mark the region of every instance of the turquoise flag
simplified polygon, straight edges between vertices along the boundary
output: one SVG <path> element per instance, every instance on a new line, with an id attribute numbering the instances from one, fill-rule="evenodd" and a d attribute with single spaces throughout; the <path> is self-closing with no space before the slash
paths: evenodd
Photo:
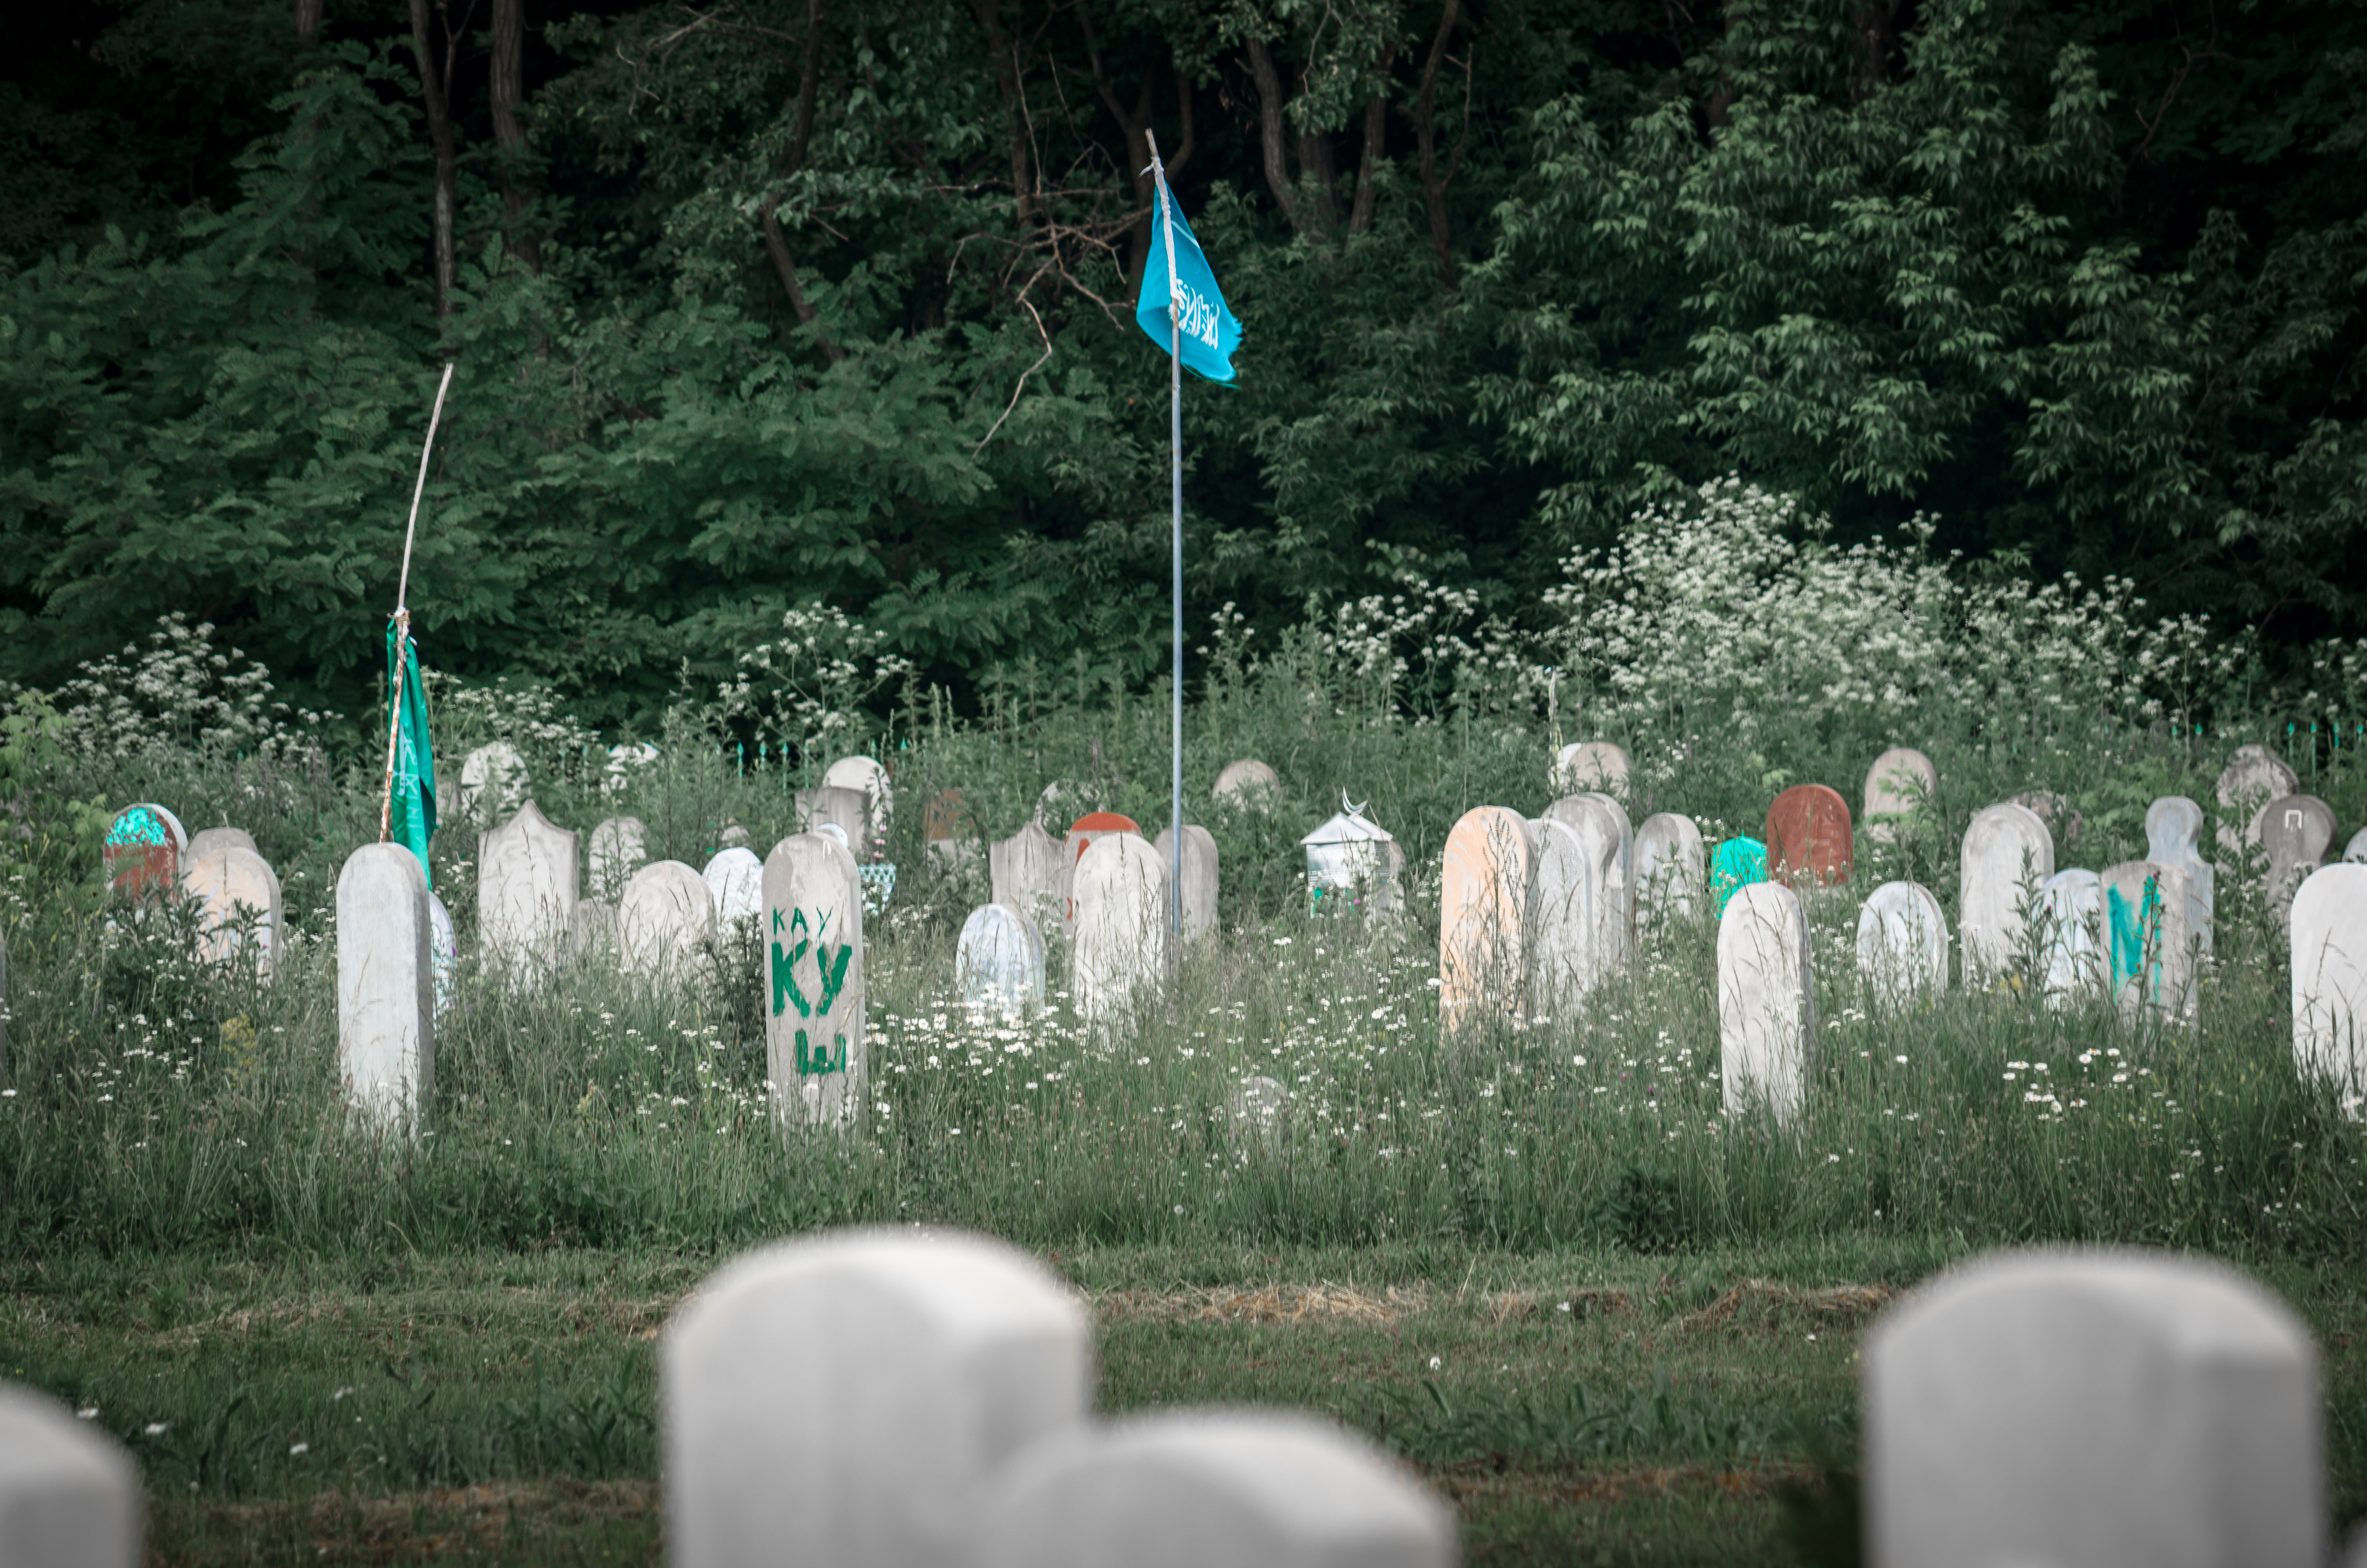
<path id="1" fill-rule="evenodd" d="M 1137 322 L 1164 354 L 1171 347 L 1168 222 L 1171 218 L 1174 234 L 1174 287 L 1182 301 L 1181 364 L 1203 379 L 1229 383 L 1236 375 L 1229 358 L 1242 338 L 1241 325 L 1227 306 L 1206 256 L 1180 210 L 1162 182 L 1160 194 L 1164 211 L 1153 212 L 1151 250 L 1143 274 L 1136 313 Z"/>
<path id="2" fill-rule="evenodd" d="M 428 845 L 436 825 L 436 801 L 427 706 L 419 672 L 415 642 L 405 634 L 399 622 L 391 620 L 387 634 L 388 689 L 399 710 L 391 721 L 394 740 L 389 816 L 390 838 L 412 849 L 432 886 Z"/>

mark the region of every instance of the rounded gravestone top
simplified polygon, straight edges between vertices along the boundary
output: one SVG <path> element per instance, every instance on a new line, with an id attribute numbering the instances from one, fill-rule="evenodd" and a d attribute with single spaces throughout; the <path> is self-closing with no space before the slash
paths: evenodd
<path id="1" fill-rule="evenodd" d="M 2350 840 L 2343 853 L 2342 860 L 2347 863 L 2367 863 L 2367 827 L 2362 827 Z"/>
<path id="2" fill-rule="evenodd" d="M 1771 875 L 1789 881 L 1809 874 L 1827 885 L 1848 881 L 1853 867 L 1852 820 L 1847 803 L 1838 792 L 1821 784 L 1805 784 L 1783 791 L 1772 805 L 1766 820 L 1765 845 Z"/>
<path id="3" fill-rule="evenodd" d="M 719 921 L 725 924 L 758 916 L 762 910 L 762 861 L 745 846 L 730 846 L 710 858 L 701 874 L 714 898 Z"/>
<path id="4" fill-rule="evenodd" d="M 204 858 L 208 855 L 221 849 L 234 847 L 259 854 L 258 846 L 249 834 L 233 827 L 222 826 L 204 829 L 192 836 L 189 842 L 186 858 L 192 862 Z"/>
<path id="5" fill-rule="evenodd" d="M 1938 788 L 1937 769 L 1927 756 L 1915 748 L 1893 747 L 1883 753 L 1869 768 L 1863 789 L 1863 815 L 1870 832 L 1879 825 L 1886 831 L 1895 827 L 1895 819 L 1905 818 L 1930 803 Z"/>
<path id="6" fill-rule="evenodd" d="M 1768 881 L 1768 863 L 1765 846 L 1756 839 L 1732 838 L 1720 843 L 1711 856 L 1710 875 L 1714 914 L 1722 916 L 1729 899 L 1742 888 Z"/>
<path id="7" fill-rule="evenodd" d="M 1211 795 L 1216 800 L 1235 800 L 1247 804 L 1258 795 L 1279 792 L 1279 778 L 1271 767 L 1258 759 L 1240 759 L 1229 764 L 1219 772 Z"/>
<path id="8" fill-rule="evenodd" d="M 2300 779 L 2293 768 L 2273 752 L 2259 744 L 2247 744 L 2238 748 L 2216 781 L 2215 797 L 2220 807 L 2232 808 L 2257 801 L 2274 799 L 2298 791 Z"/>
<path id="9" fill-rule="evenodd" d="M 1554 786 L 1558 795 L 1591 790 L 1625 792 L 1633 768 L 1628 753 L 1616 744 L 1603 741 L 1590 741 L 1564 745 L 1556 756 L 1553 772 Z"/>

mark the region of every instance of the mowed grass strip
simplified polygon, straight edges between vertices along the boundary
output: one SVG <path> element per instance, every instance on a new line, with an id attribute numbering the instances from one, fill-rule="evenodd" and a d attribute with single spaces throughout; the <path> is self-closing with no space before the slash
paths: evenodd
<path id="1" fill-rule="evenodd" d="M 1322 1410 L 1387 1443 L 1456 1504 L 1475 1563 L 1796 1562 L 1795 1540 L 1855 1460 L 1856 1358 L 1863 1332 L 1911 1278 L 1946 1261 L 1931 1250 L 1867 1244 L 1645 1256 L 1621 1252 L 1443 1256 L 1412 1251 L 1050 1248 L 1045 1260 L 1080 1287 L 1097 1320 L 1100 1408 L 1112 1415 L 1180 1405 L 1255 1403 Z M 147 1257 L 0 1267 L 0 1372 L 85 1408 L 138 1456 L 152 1495 L 151 1555 L 167 1563 L 653 1562 L 660 1552 L 654 1341 L 667 1316 L 719 1259 L 558 1251 L 385 1259 L 359 1267 Z M 2355 1348 L 2367 1318 L 2355 1278 L 2297 1269 L 2269 1279 L 2313 1320 L 2324 1349 L 2338 1519 L 2357 1512 L 2367 1484 L 2354 1412 L 2367 1407 L 2367 1370 Z"/>

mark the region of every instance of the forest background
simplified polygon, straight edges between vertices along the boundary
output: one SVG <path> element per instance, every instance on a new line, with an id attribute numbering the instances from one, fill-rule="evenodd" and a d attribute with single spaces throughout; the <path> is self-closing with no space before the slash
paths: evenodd
<path id="1" fill-rule="evenodd" d="M 448 675 L 546 682 L 593 723 L 648 732 L 675 693 L 711 694 L 801 606 L 852 617 L 966 711 L 1015 660 L 1138 687 L 1165 659 L 1167 366 L 1127 319 L 1148 244 L 1151 132 L 1246 329 L 1238 387 L 1186 386 L 1188 616 L 1256 634 L 1403 578 L 1448 583 L 1474 618 L 1535 619 L 1580 552 L 1614 548 L 1635 510 L 1732 472 L 1831 522 L 1832 542 L 1886 538 L 1912 518 L 1965 574 L 2119 576 L 2155 611 L 2245 632 L 2269 663 L 2367 630 L 2367 9 L 2333 0 L 740 0 L 634 6 L 617 0 L 114 0 L 17 15 L 0 103 L 0 682 L 51 687 L 176 613 L 211 622 L 308 705 L 372 707 L 422 427 L 442 363 L 458 362 L 408 596 L 427 662 Z"/>

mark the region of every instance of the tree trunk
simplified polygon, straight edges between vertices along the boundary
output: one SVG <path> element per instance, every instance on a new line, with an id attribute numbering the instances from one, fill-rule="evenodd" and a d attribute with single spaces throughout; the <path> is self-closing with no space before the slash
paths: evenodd
<path id="1" fill-rule="evenodd" d="M 1015 40 L 1002 27 L 999 0 L 971 0 L 972 12 L 986 36 L 988 51 L 993 62 L 1008 129 L 1008 156 L 1014 198 L 1014 216 L 1023 233 L 1039 226 L 1040 214 L 1031 171 L 1030 128 L 1020 79 Z"/>
<path id="2" fill-rule="evenodd" d="M 1306 227 L 1286 165 L 1283 88 L 1270 51 L 1263 41 L 1251 37 L 1247 45 L 1247 52 L 1259 97 L 1259 119 L 1264 177 L 1279 209 L 1295 228 L 1304 232 Z"/>
<path id="3" fill-rule="evenodd" d="M 456 223 L 457 188 L 457 154 L 444 74 L 439 72 L 430 40 L 428 0 L 409 0 L 413 41 L 434 154 L 433 240 L 436 310 L 439 321 L 450 314 L 450 297 L 457 281 Z"/>
<path id="4" fill-rule="evenodd" d="M 821 0 L 809 0 L 798 89 L 790 141 L 777 170 L 778 184 L 758 209 L 764 244 L 798 322 L 811 329 L 827 363 L 836 365 L 844 354 L 818 325 L 818 313 L 805 293 L 777 212 L 790 177 L 801 168 L 809 148 L 818 91 L 821 56 L 824 41 Z"/>
<path id="5" fill-rule="evenodd" d="M 1337 196 L 1337 176 L 1330 134 L 1319 131 L 1302 131 L 1297 139 L 1299 165 L 1303 175 L 1312 175 L 1317 182 L 1318 217 L 1326 229 L 1336 229 L 1340 222 Z"/>
<path id="6" fill-rule="evenodd" d="M 524 0 L 492 0 L 492 46 L 489 90 L 491 118 L 497 149 L 496 167 L 504 204 L 507 249 L 533 273 L 540 273 L 539 244 L 527 228 L 527 209 L 532 194 L 527 176 L 529 145 L 515 115 L 523 97 L 522 74 Z"/>
<path id="7" fill-rule="evenodd" d="M 1435 87 L 1446 47 L 1457 18 L 1458 0 L 1445 0 L 1439 27 L 1426 59 L 1415 114 L 1420 167 L 1433 247 L 1443 286 L 1451 292 L 1458 287 L 1451 245 L 1451 233 L 1445 205 L 1445 191 L 1455 173 L 1462 151 L 1460 141 L 1454 159 L 1443 173 L 1436 166 L 1434 142 Z"/>
<path id="8" fill-rule="evenodd" d="M 309 51 L 314 46 L 323 17 L 323 0 L 294 0 L 294 21 L 297 47 L 300 51 Z"/>
<path id="9" fill-rule="evenodd" d="M 1367 102 L 1364 118 L 1363 141 L 1349 225 L 1350 233 L 1368 233 L 1374 217 L 1376 168 L 1384 152 L 1387 102 L 1385 92 L 1374 95 Z M 1379 62 L 1379 72 L 1386 79 L 1394 62 L 1394 46 L 1385 51 Z"/>
<path id="10" fill-rule="evenodd" d="M 1152 127 L 1155 75 L 1146 69 L 1135 106 L 1128 112 L 1104 69 L 1089 18 L 1080 17 L 1098 94 L 1124 133 L 1124 157 L 1132 178 L 1136 205 L 1142 211 L 1133 227 L 1122 279 L 1128 289 L 1138 289 L 1150 253 L 1156 213 L 1156 179 L 1149 169 L 1150 153 L 1148 133 Z M 1196 140 L 1189 83 L 1179 69 L 1175 73 L 1181 120 L 1181 140 L 1170 151 L 1164 164 L 1171 181 L 1191 159 Z"/>

